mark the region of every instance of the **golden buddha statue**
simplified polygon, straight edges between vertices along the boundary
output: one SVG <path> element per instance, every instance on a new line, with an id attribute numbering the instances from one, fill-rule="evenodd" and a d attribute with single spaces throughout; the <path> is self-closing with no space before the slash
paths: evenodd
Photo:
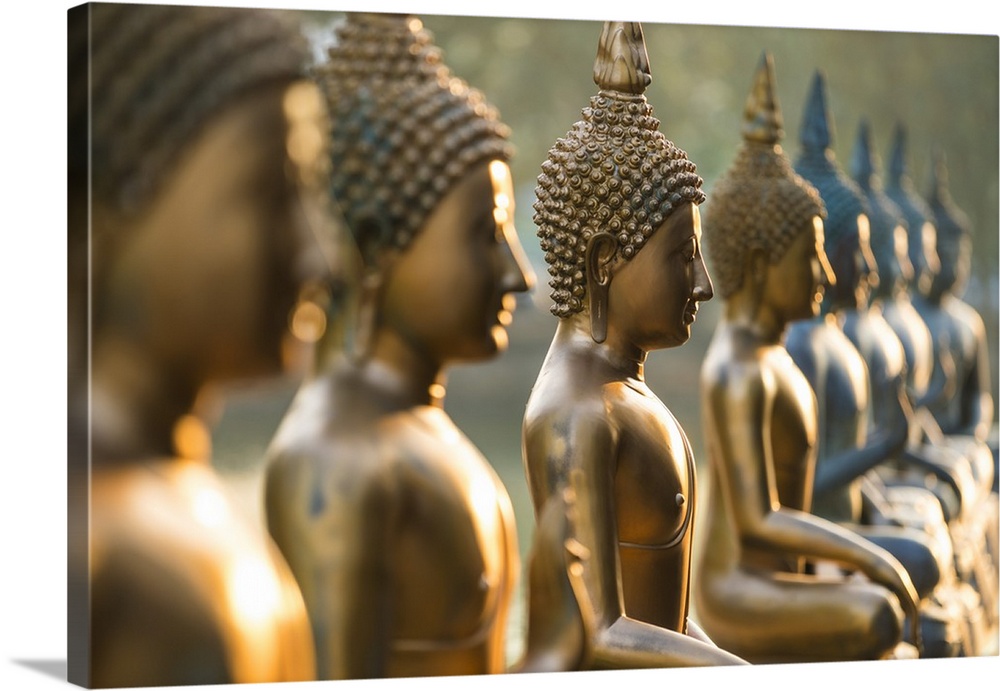
<path id="1" fill-rule="evenodd" d="M 702 181 L 686 154 L 665 138 L 643 92 L 651 81 L 643 33 L 638 23 L 605 22 L 593 71 L 599 89 L 577 123 L 551 149 L 538 177 L 534 218 L 549 270 L 553 312 L 560 320 L 527 404 L 522 431 L 523 459 L 540 535 L 558 534 L 548 524 L 567 526 L 565 550 L 533 561 L 526 660 L 533 661 L 557 638 L 559 657 L 547 668 L 598 669 L 738 664 L 744 661 L 714 645 L 688 616 L 693 517 L 696 504 L 694 458 L 682 427 L 644 382 L 644 364 L 648 351 L 686 343 L 700 303 L 712 297 L 712 284 L 701 257 L 699 204 L 703 201 Z M 551 597 L 535 597 L 548 569 Z"/>
<path id="2" fill-rule="evenodd" d="M 354 301 L 318 344 L 314 368 L 296 395 L 270 446 L 266 480 L 266 522 L 301 586 L 314 633 L 319 678 L 328 679 L 495 673 L 505 671 L 505 635 L 519 565 L 514 513 L 507 491 L 486 459 L 445 412 L 446 369 L 451 363 L 488 359 L 505 350 L 516 294 L 528 290 L 534 279 L 516 236 L 508 131 L 484 96 L 449 71 L 420 20 L 411 15 L 348 14 L 316 75 L 331 109 L 331 188 L 360 252 L 360 277 Z"/>
<path id="3" fill-rule="evenodd" d="M 792 321 L 818 317 L 822 295 L 836 281 L 824 250 L 824 204 L 815 188 L 796 174 L 781 147 L 782 117 L 775 91 L 772 59 L 765 53 L 747 103 L 742 147 L 730 169 L 715 183 L 705 216 L 706 251 L 725 304 L 702 368 L 703 418 L 710 473 L 708 516 L 695 593 L 697 610 L 707 632 L 721 645 L 754 662 L 834 661 L 916 656 L 914 646 L 902 642 L 904 613 L 910 617 L 910 637 L 919 640 L 916 618 L 919 597 L 908 573 L 891 553 L 846 528 L 812 513 L 816 452 L 821 443 L 816 395 L 782 343 L 786 328 Z M 815 574 L 815 562 L 832 562 L 866 577 Z"/>
<path id="4" fill-rule="evenodd" d="M 319 92 L 304 76 L 309 53 L 302 36 L 279 15 L 257 10 L 103 4 L 91 4 L 70 10 L 70 410 L 70 516 L 77 516 L 70 542 L 70 680 L 89 687 L 144 686 L 309 680 L 315 677 L 312 640 L 302 597 L 284 560 L 261 528 L 246 523 L 210 464 L 210 431 L 222 383 L 280 373 L 299 289 L 306 282 L 325 284 L 332 271 L 322 149 L 326 115 Z"/>
<path id="5" fill-rule="evenodd" d="M 910 434 L 910 407 L 906 396 L 903 351 L 889 325 L 869 306 L 871 292 L 879 280 L 870 245 L 869 203 L 854 182 L 841 170 L 832 151 L 833 125 L 826 103 L 826 85 L 822 73 L 817 71 L 805 111 L 801 137 L 802 149 L 795 170 L 818 189 L 827 211 L 825 246 L 837 283 L 826 293 L 819 318 L 803 320 L 790 326 L 785 346 L 817 395 L 819 432 L 813 512 L 848 527 L 892 553 L 906 568 L 920 596 L 926 655 L 936 657 L 957 655 L 962 645 L 961 616 L 939 606 L 939 589 L 954 582 L 952 541 L 936 498 L 924 490 L 909 492 L 907 512 L 911 519 L 906 522 L 878 483 L 877 467 L 899 460 Z"/>

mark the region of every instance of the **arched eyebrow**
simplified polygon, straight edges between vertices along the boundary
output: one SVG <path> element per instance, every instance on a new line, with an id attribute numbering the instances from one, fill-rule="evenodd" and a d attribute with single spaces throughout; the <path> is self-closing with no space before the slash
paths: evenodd
<path id="1" fill-rule="evenodd" d="M 692 230 L 692 232 L 676 243 L 670 250 L 670 254 L 676 253 L 685 249 L 689 246 L 691 241 L 693 240 L 695 244 L 695 250 L 697 251 L 699 244 L 697 235 Z"/>

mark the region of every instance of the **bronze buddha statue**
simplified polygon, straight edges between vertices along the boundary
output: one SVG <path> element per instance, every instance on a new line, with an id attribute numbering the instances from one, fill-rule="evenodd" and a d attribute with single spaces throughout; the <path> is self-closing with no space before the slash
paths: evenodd
<path id="1" fill-rule="evenodd" d="M 508 129 L 482 94 L 451 73 L 421 21 L 410 15 L 348 14 L 316 75 L 330 107 L 331 189 L 360 253 L 360 275 L 353 304 L 332 320 L 330 332 L 318 343 L 314 368 L 296 395 L 271 444 L 266 477 L 267 525 L 299 581 L 314 630 L 320 679 L 497 673 L 504 671 L 507 621 L 519 568 L 514 515 L 507 491 L 486 459 L 444 411 L 446 369 L 451 363 L 489 359 L 505 349 L 516 293 L 527 291 L 534 280 L 516 236 Z"/>
<path id="2" fill-rule="evenodd" d="M 970 461 L 973 476 L 980 491 L 979 502 L 966 530 L 973 540 L 983 539 L 986 554 L 976 570 L 976 582 L 994 631 L 997 624 L 998 503 L 996 458 L 985 442 L 993 421 L 993 400 L 990 392 L 989 361 L 985 327 L 980 314 L 961 298 L 971 265 L 971 236 L 968 218 L 951 198 L 944 154 L 938 150 L 934 158 L 927 202 L 936 230 L 938 268 L 915 301 L 917 309 L 931 331 L 936 358 L 930 389 L 944 394 L 927 400 L 926 405 L 943 435 L 943 441 L 961 450 Z M 947 378 L 948 385 L 935 386 L 934 379 Z"/>
<path id="3" fill-rule="evenodd" d="M 289 320 L 304 282 L 326 283 L 333 269 L 325 250 L 332 239 L 323 180 L 326 168 L 321 145 L 326 115 L 318 90 L 306 79 L 307 47 L 299 32 L 279 15 L 257 10 L 104 4 L 76 7 L 69 15 L 70 63 L 70 440 L 70 487 L 88 514 L 70 539 L 70 677 L 75 683 L 98 687 L 291 681 L 314 679 L 312 640 L 302 597 L 284 560 L 261 528 L 246 523 L 210 464 L 212 424 L 221 384 L 281 372 Z"/>
<path id="4" fill-rule="evenodd" d="M 920 596 L 926 656 L 954 656 L 962 647 L 961 615 L 939 605 L 944 589 L 954 582 L 952 542 L 936 499 L 925 490 L 912 489 L 907 495 L 907 522 L 879 481 L 877 468 L 899 460 L 911 433 L 911 411 L 905 389 L 903 349 L 888 324 L 869 305 L 878 276 L 871 250 L 870 208 L 865 196 L 840 168 L 832 151 L 833 123 L 827 107 L 825 77 L 817 71 L 806 106 L 801 138 L 802 148 L 795 170 L 818 189 L 828 211 L 825 244 L 837 282 L 824 299 L 821 317 L 792 324 L 785 345 L 818 397 L 820 442 L 818 447 L 813 512 L 842 524 L 891 552 L 905 566 Z"/>
<path id="5" fill-rule="evenodd" d="M 872 256 L 879 277 L 869 297 L 866 319 L 876 333 L 868 336 L 857 327 L 857 314 L 849 314 L 844 328 L 863 355 L 868 351 L 872 357 L 865 357 L 874 380 L 886 379 L 874 373 L 884 369 L 875 359 L 884 360 L 875 347 L 896 352 L 891 356 L 897 360 L 901 348 L 903 362 L 902 371 L 897 376 L 902 379 L 902 394 L 909 411 L 905 411 L 911 428 L 910 439 L 900 454 L 907 462 L 881 468 L 893 481 L 933 487 L 947 521 L 957 520 L 975 505 L 975 490 L 968 461 L 953 449 L 928 443 L 922 428 L 925 417 L 919 414 L 919 401 L 926 391 L 930 377 L 931 335 L 912 303 L 908 289 L 915 276 L 914 264 L 910 257 L 907 219 L 903 211 L 885 192 L 880 173 L 879 161 L 868 122 L 862 120 L 852 155 L 852 176 L 868 203 Z M 874 400 L 874 415 L 884 414 L 885 406 Z M 873 385 L 873 399 L 877 399 L 884 391 Z M 925 260 L 918 260 L 923 267 L 929 263 Z"/>
<path id="6" fill-rule="evenodd" d="M 872 255 L 879 278 L 870 295 L 866 310 L 847 310 L 844 322 L 845 331 L 865 358 L 873 381 L 873 414 L 877 425 L 886 408 L 895 405 L 895 400 L 878 400 L 888 388 L 899 396 L 910 427 L 910 437 L 897 462 L 876 469 L 890 485 L 927 487 L 932 489 L 949 524 L 967 518 L 977 505 L 977 490 L 969 462 L 961 453 L 945 444 L 929 442 L 928 435 L 935 435 L 936 425 L 927 430 L 928 418 L 921 413 L 920 400 L 926 391 L 930 375 L 930 333 L 911 302 L 908 287 L 915 273 L 909 254 L 906 218 L 899 206 L 885 194 L 878 168 L 878 160 L 867 121 L 862 121 L 852 156 L 852 175 L 868 202 Z M 891 380 L 886 377 L 885 360 L 898 360 L 901 352 L 903 367 Z M 881 387 L 876 382 L 889 382 L 889 387 Z"/>
<path id="7" fill-rule="evenodd" d="M 927 401 L 927 406 L 934 416 L 944 434 L 952 436 L 967 436 L 981 442 L 987 438 L 993 419 L 993 404 L 989 381 L 989 358 L 986 343 L 986 332 L 981 316 L 961 298 L 970 273 L 971 255 L 971 231 L 968 217 L 953 201 L 948 184 L 947 168 L 942 151 L 934 156 L 930 186 L 926 199 L 936 233 L 936 246 L 939 262 L 929 281 L 921 286 L 918 310 L 929 326 L 936 345 L 946 340 L 954 367 L 950 376 L 954 384 L 954 394 Z M 977 476 L 988 477 L 991 485 L 996 471 L 990 462 L 973 465 Z"/>
<path id="8" fill-rule="evenodd" d="M 842 311 L 843 329 L 866 362 L 870 376 L 872 396 L 872 423 L 876 428 L 886 423 L 887 411 L 896 411 L 906 417 L 910 432 L 908 441 L 891 464 L 884 464 L 865 476 L 874 486 L 870 496 L 880 495 L 887 501 L 873 511 L 888 517 L 888 522 L 913 526 L 935 537 L 942 557 L 953 554 L 955 558 L 941 561 L 942 583 L 935 591 L 937 606 L 957 612 L 953 618 L 962 632 L 958 641 L 964 655 L 975 654 L 981 647 L 983 614 L 980 599 L 968 583 L 972 570 L 964 565 L 985 547 L 969 539 L 965 527 L 979 503 L 970 464 L 962 454 L 947 445 L 929 443 L 924 428 L 926 417 L 915 409 L 914 390 L 906 374 L 906 353 L 901 340 L 883 313 L 891 303 L 895 308 L 895 318 L 920 320 L 905 293 L 905 285 L 913 270 L 908 256 L 906 222 L 898 206 L 884 194 L 869 124 L 862 120 L 852 157 L 852 175 L 868 204 L 873 269 L 879 277 L 864 304 Z M 928 635 L 924 642 L 930 647 Z"/>
<path id="9" fill-rule="evenodd" d="M 935 280 L 939 288 L 942 263 L 937 250 L 936 214 L 916 191 L 907 166 L 907 130 L 900 122 L 896 124 L 885 191 L 887 196 L 898 205 L 907 223 L 910 261 L 915 270 L 906 290 L 913 309 L 886 312 L 887 319 L 902 341 L 907 354 L 907 364 L 914 373 L 914 405 L 920 415 L 920 428 L 928 443 L 957 451 L 969 464 L 976 499 L 964 507 L 959 522 L 953 530 L 959 571 L 967 581 L 971 578 L 982 597 L 987 620 L 996 623 L 996 610 L 995 579 L 995 555 L 993 567 L 977 558 L 985 543 L 986 549 L 995 551 L 996 521 L 989 516 L 995 509 L 995 494 L 990 487 L 990 478 L 996 476 L 990 448 L 974 435 L 945 432 L 933 412 L 936 407 L 943 405 L 953 397 L 958 387 L 952 342 L 939 318 L 948 321 L 940 307 L 927 297 L 935 292 Z"/>
<path id="10" fill-rule="evenodd" d="M 951 448 L 967 461 L 969 475 L 975 475 L 976 456 L 989 452 L 984 446 L 973 444 L 963 445 L 960 439 L 951 441 L 928 410 L 929 403 L 948 399 L 955 387 L 948 374 L 953 368 L 948 348 L 937 348 L 929 328 L 916 305 L 923 302 L 921 295 L 930 289 L 934 276 L 939 272 L 940 260 L 937 251 L 937 231 L 933 223 L 933 213 L 923 198 L 916 193 L 906 165 L 906 129 L 898 123 L 894 132 L 890 165 L 884 187 L 885 199 L 897 208 L 905 229 L 905 235 L 896 231 L 891 255 L 882 261 L 890 270 L 888 284 L 881 290 L 883 315 L 902 343 L 906 362 L 907 386 L 915 412 L 919 435 L 936 449 Z M 945 505 L 949 516 L 970 515 L 976 511 L 976 500 L 985 493 L 985 481 L 971 479 L 962 483 L 975 485 L 971 490 L 954 488 L 953 498 L 964 503 L 960 506 L 945 497 Z"/>
<path id="11" fill-rule="evenodd" d="M 908 573 L 891 553 L 844 527 L 811 513 L 817 449 L 821 442 L 816 395 L 782 343 L 787 328 L 792 321 L 817 317 L 824 294 L 836 281 L 824 250 L 824 203 L 816 189 L 794 171 L 780 144 L 783 131 L 771 57 L 765 53 L 746 106 L 742 145 L 733 164 L 716 182 L 707 205 L 705 223 L 706 252 L 725 304 L 702 368 L 703 419 L 710 474 L 707 531 L 694 589 L 698 612 L 708 633 L 721 645 L 754 662 L 799 662 L 914 657 L 915 647 L 902 642 L 904 613 L 910 617 L 910 637 L 920 639 L 916 619 L 919 597 Z M 813 563 L 832 562 L 868 578 L 814 574 Z"/>
<path id="12" fill-rule="evenodd" d="M 644 364 L 648 351 L 686 343 L 700 303 L 712 297 L 712 284 L 701 257 L 699 204 L 703 201 L 702 182 L 688 156 L 665 137 L 644 93 L 652 77 L 640 24 L 606 21 L 599 42 L 593 78 L 600 89 L 567 134 L 553 145 L 538 177 L 534 218 L 549 270 L 553 313 L 560 321 L 527 403 L 522 430 L 523 460 L 540 533 L 548 521 L 567 523 L 567 553 L 533 565 L 532 586 L 551 568 L 550 581 L 573 586 L 552 589 L 559 597 L 529 599 L 527 659 L 536 658 L 537 631 L 567 625 L 562 660 L 573 668 L 599 669 L 737 664 L 743 660 L 715 646 L 688 617 L 690 564 L 696 499 L 694 458 L 682 427 L 644 381 Z"/>
<path id="13" fill-rule="evenodd" d="M 890 413 L 874 435 L 869 433 L 867 418 L 871 393 L 869 375 L 862 356 L 844 333 L 841 322 L 842 313 L 867 303 L 877 276 L 871 254 L 867 201 L 836 164 L 832 151 L 832 122 L 827 109 L 825 78 L 821 72 L 815 73 L 803 118 L 800 156 L 795 166 L 796 172 L 818 189 L 829 215 L 824 223 L 826 251 L 836 276 L 836 284 L 826 291 L 819 316 L 790 324 L 785 345 L 798 367 L 802 370 L 817 395 L 819 438 L 813 509 L 817 514 L 839 522 L 860 523 L 863 496 L 861 479 L 871 469 L 893 457 L 906 442 L 909 424 L 898 406 L 889 408 Z M 897 371 L 903 365 L 894 362 Z"/>

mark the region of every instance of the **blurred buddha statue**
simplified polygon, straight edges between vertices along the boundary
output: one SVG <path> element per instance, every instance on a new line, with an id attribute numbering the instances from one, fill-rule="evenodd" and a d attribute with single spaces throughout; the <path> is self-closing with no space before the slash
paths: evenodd
<path id="1" fill-rule="evenodd" d="M 360 253 L 360 276 L 353 304 L 318 344 L 313 371 L 299 390 L 270 447 L 266 483 L 266 513 L 269 528 L 300 583 L 316 640 L 318 675 L 323 679 L 480 674 L 504 671 L 507 622 L 519 567 L 514 515 L 507 491 L 486 459 L 445 412 L 446 367 L 453 363 L 491 359 L 506 348 L 516 293 L 527 291 L 534 279 L 515 233 L 508 129 L 482 94 L 451 74 L 420 20 L 411 15 L 348 14 L 316 75 L 331 109 L 331 188 Z"/>
<path id="2" fill-rule="evenodd" d="M 939 151 L 933 161 L 930 188 L 926 198 L 936 232 L 936 246 L 939 262 L 929 281 L 922 285 L 917 307 L 931 331 L 935 349 L 940 352 L 931 379 L 947 374 L 951 384 L 938 389 L 951 390 L 949 395 L 940 395 L 925 402 L 944 434 L 985 442 L 993 422 L 993 400 L 990 392 L 989 359 L 985 328 L 981 316 L 962 298 L 971 269 L 971 231 L 968 218 L 951 197 L 944 154 Z M 978 454 L 973 468 L 978 477 L 988 479 L 990 487 L 994 486 L 995 467 L 986 462 L 986 454 Z M 948 372 L 941 360 L 951 359 L 952 366 Z M 950 358 L 944 358 L 943 350 L 948 350 Z"/>
<path id="3" fill-rule="evenodd" d="M 873 275 L 877 275 L 863 304 L 842 311 L 843 329 L 864 359 L 869 371 L 872 396 L 872 424 L 877 428 L 887 423 L 888 411 L 896 410 L 907 418 L 910 438 L 891 463 L 882 465 L 865 476 L 874 486 L 867 496 L 875 501 L 883 500 L 881 506 L 869 512 L 888 522 L 916 527 L 936 537 L 941 555 L 957 552 L 951 565 L 942 560 L 942 581 L 934 596 L 941 607 L 961 610 L 955 622 L 966 631 L 961 635 L 963 654 L 973 654 L 978 647 L 983 615 L 979 597 L 966 582 L 970 570 L 955 567 L 977 557 L 985 545 L 972 543 L 966 536 L 965 526 L 979 501 L 969 462 L 960 452 L 946 445 L 928 443 L 924 428 L 926 416 L 915 411 L 914 389 L 907 380 L 906 353 L 900 338 L 883 314 L 892 305 L 895 317 L 904 323 L 914 319 L 917 329 L 922 324 L 904 288 L 913 270 L 908 253 L 905 218 L 897 205 L 884 194 L 869 124 L 862 120 L 852 158 L 852 175 L 867 202 Z M 928 656 L 931 652 L 929 636 L 925 636 Z"/>
<path id="4" fill-rule="evenodd" d="M 944 431 L 932 410 L 952 398 L 957 390 L 956 367 L 947 330 L 932 333 L 931 324 L 940 329 L 943 312 L 925 297 L 932 289 L 942 266 L 937 250 L 938 232 L 935 226 L 935 214 L 927 203 L 915 190 L 907 165 L 907 132 L 903 125 L 897 123 L 885 189 L 886 195 L 897 204 L 907 223 L 909 260 L 915 270 L 906 290 L 914 309 L 895 311 L 886 309 L 886 318 L 904 344 L 908 368 L 912 375 L 911 385 L 921 433 L 928 443 L 938 448 L 948 447 L 957 451 L 968 461 L 976 499 L 963 505 L 959 522 L 952 525 L 958 570 L 964 579 L 971 578 L 983 599 L 984 613 L 996 623 L 996 597 L 989 594 L 996 589 L 988 584 L 995 581 L 995 565 L 991 569 L 976 558 L 985 542 L 987 549 L 995 550 L 996 521 L 989 516 L 995 495 L 991 489 L 992 461 L 990 448 L 974 435 Z M 906 303 L 894 300 L 893 306 Z M 941 302 L 951 302 L 942 295 Z M 972 550 L 962 548 L 971 544 Z"/>
<path id="5" fill-rule="evenodd" d="M 817 397 L 782 343 L 786 328 L 793 321 L 818 317 L 824 292 L 836 282 L 824 250 L 824 204 L 815 188 L 796 174 L 781 147 L 782 118 L 775 91 L 772 59 L 765 53 L 746 106 L 742 146 L 733 165 L 715 184 L 705 215 L 705 247 L 725 305 L 702 368 L 703 418 L 710 473 L 708 518 L 695 591 L 698 612 L 708 633 L 721 645 L 754 662 L 836 661 L 916 656 L 915 647 L 902 642 L 904 613 L 910 617 L 910 637 L 920 639 L 915 615 L 920 598 L 905 568 L 891 553 L 849 529 L 812 513 L 817 446 L 822 446 Z M 831 562 L 868 578 L 840 574 L 815 575 L 814 563 Z"/>
<path id="6" fill-rule="evenodd" d="M 701 256 L 699 204 L 703 201 L 702 181 L 686 154 L 665 138 L 643 92 L 651 81 L 643 33 L 638 23 L 605 22 L 593 71 L 599 91 L 567 134 L 552 146 L 537 183 L 534 219 L 549 268 L 553 312 L 560 322 L 527 404 L 521 437 L 525 468 L 540 531 L 550 521 L 567 520 L 571 539 L 563 557 L 536 564 L 531 576 L 540 580 L 547 565 L 553 583 L 576 583 L 576 590 L 553 589 L 566 597 L 530 598 L 527 659 L 539 657 L 535 647 L 552 639 L 534 634 L 566 622 L 568 634 L 562 658 L 577 668 L 595 669 L 738 664 L 742 660 L 716 647 L 688 617 L 690 564 L 696 500 L 694 458 L 683 429 L 643 380 L 647 351 L 686 343 L 700 303 L 712 297 L 712 285 Z M 559 508 L 570 495 L 572 516 Z"/>
<path id="7" fill-rule="evenodd" d="M 870 292 L 866 311 L 848 310 L 844 329 L 865 358 L 873 381 L 886 381 L 886 361 L 902 359 L 902 367 L 892 366 L 896 373 L 890 386 L 884 388 L 873 385 L 873 414 L 877 423 L 900 397 L 910 428 L 910 440 L 901 452 L 901 462 L 893 468 L 881 467 L 888 480 L 933 487 L 948 521 L 957 520 L 975 506 L 976 490 L 968 461 L 958 452 L 945 446 L 928 443 L 923 429 L 927 416 L 919 414 L 919 402 L 927 388 L 931 367 L 931 336 L 912 303 L 909 288 L 915 277 L 914 263 L 910 257 L 908 222 L 902 210 L 885 192 L 881 178 L 879 161 L 868 122 L 863 120 L 859 127 L 851 165 L 853 178 L 867 201 L 872 255 L 878 276 Z M 928 261 L 918 258 L 919 265 L 926 266 Z M 884 400 L 887 389 L 893 394 Z"/>
<path id="8" fill-rule="evenodd" d="M 89 514 L 70 541 L 71 680 L 82 685 L 101 687 L 292 681 L 315 678 L 312 641 L 302 597 L 284 560 L 261 528 L 246 523 L 210 464 L 210 429 L 222 383 L 280 373 L 300 287 L 327 282 L 332 272 L 323 150 L 326 116 L 319 90 L 304 77 L 308 53 L 303 37 L 281 16 L 258 10 L 104 4 L 88 4 L 69 12 L 70 112 L 70 439 L 81 443 L 70 451 L 70 487 L 89 487 Z M 77 214 L 90 203 L 90 220 Z"/>
<path id="9" fill-rule="evenodd" d="M 985 326 L 979 313 L 962 299 L 971 266 L 971 232 L 968 218 L 951 198 L 944 154 L 940 151 L 934 156 L 929 194 L 926 198 L 936 230 L 938 268 L 915 302 L 918 311 L 929 327 L 936 356 L 929 389 L 940 393 L 937 397 L 927 399 L 926 405 L 944 436 L 944 441 L 963 451 L 971 462 L 973 475 L 980 492 L 980 500 L 973 517 L 966 527 L 971 537 L 984 536 L 988 560 L 976 570 L 977 583 L 993 625 L 997 625 L 997 605 L 998 511 L 996 458 L 985 442 L 993 421 L 993 400 L 990 391 L 989 360 Z M 935 385 L 935 379 L 945 379 L 947 384 Z"/>
<path id="10" fill-rule="evenodd" d="M 925 653 L 936 657 L 956 654 L 962 642 L 959 626 L 952 616 L 938 608 L 932 598 L 938 586 L 950 583 L 953 570 L 951 541 L 937 499 L 924 490 L 922 502 L 908 501 L 908 510 L 920 512 L 910 526 L 902 524 L 877 480 L 876 469 L 899 458 L 910 434 L 910 409 L 906 400 L 902 350 L 888 325 L 868 309 L 871 291 L 879 279 L 871 252 L 868 203 L 858 187 L 841 170 L 832 151 L 833 123 L 827 107 L 825 78 L 817 71 L 807 103 L 801 133 L 802 149 L 795 170 L 818 190 L 826 206 L 825 248 L 837 281 L 826 293 L 819 317 L 798 321 L 789 328 L 785 347 L 812 387 L 818 400 L 818 441 L 813 512 L 848 527 L 891 552 L 906 568 L 922 601 Z M 845 333 L 845 326 L 864 347 L 863 354 Z"/>

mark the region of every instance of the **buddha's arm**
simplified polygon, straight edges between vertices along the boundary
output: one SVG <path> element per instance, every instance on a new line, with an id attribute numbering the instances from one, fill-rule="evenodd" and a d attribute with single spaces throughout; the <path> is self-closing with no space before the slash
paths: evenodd
<path id="1" fill-rule="evenodd" d="M 963 503 L 975 495 L 975 483 L 968 460 L 953 450 L 946 447 L 929 444 L 923 444 L 918 446 L 905 448 L 900 457 L 907 465 L 926 472 L 945 484 L 951 489 L 959 503 L 956 508 L 957 514 L 961 515 Z"/>
<path id="2" fill-rule="evenodd" d="M 499 477 L 494 477 L 497 485 L 498 507 L 503 522 L 504 560 L 504 584 L 501 590 L 498 611 L 502 613 L 492 634 L 494 638 L 493 653 L 495 657 L 491 664 L 493 669 L 500 672 L 506 669 L 505 645 L 508 616 L 511 610 L 515 589 L 520 571 L 519 553 L 515 514 L 509 494 Z"/>
<path id="3" fill-rule="evenodd" d="M 725 383 L 708 387 L 710 428 L 715 436 L 711 443 L 722 466 L 720 475 L 723 500 L 727 502 L 742 544 L 747 548 L 776 553 L 786 556 L 827 560 L 858 569 L 896 594 L 906 612 L 916 613 L 917 594 L 909 577 L 900 563 L 887 552 L 849 531 L 821 518 L 779 505 L 774 481 L 773 462 L 764 434 L 770 433 L 775 383 L 770 373 L 752 364 L 730 365 Z"/>
<path id="4" fill-rule="evenodd" d="M 201 588 L 191 589 L 191 583 L 203 584 L 207 580 L 184 555 L 165 554 L 161 544 L 151 555 L 139 550 L 110 550 L 91 575 L 91 683 L 96 687 L 167 686 L 189 684 L 228 684 L 243 681 L 274 681 L 249 677 L 231 662 L 233 642 L 226 637 L 227 626 L 233 626 L 230 608 L 217 608 L 203 598 Z M 222 594 L 212 588 L 207 593 L 223 601 Z M 167 563 L 163 568 L 157 564 L 166 557 Z"/>
<path id="5" fill-rule="evenodd" d="M 961 390 L 962 418 L 964 425 L 958 432 L 971 435 L 980 441 L 985 441 L 989 435 L 993 414 L 993 401 L 990 392 L 989 359 L 985 338 L 985 330 L 980 320 L 975 325 L 976 351 L 973 365 Z"/>
<path id="6" fill-rule="evenodd" d="M 869 441 L 864 446 L 854 449 L 848 449 L 829 456 L 821 463 L 817 464 L 813 495 L 818 498 L 837 490 L 893 456 L 902 446 L 898 438 L 898 434 L 885 430 L 878 430 L 869 436 Z"/>
<path id="7" fill-rule="evenodd" d="M 338 679 L 384 677 L 391 649 L 393 622 L 391 583 L 393 528 L 396 504 L 394 493 L 385 480 L 373 477 L 361 488 L 329 504 L 317 528 L 325 532 L 322 552 L 312 565 L 316 585 L 308 606 L 316 639 L 322 678 Z"/>
<path id="8" fill-rule="evenodd" d="M 912 393 L 905 387 L 905 372 L 900 375 L 898 384 L 899 402 L 898 413 L 906 418 L 908 430 L 907 442 L 895 457 L 904 465 L 916 470 L 929 474 L 949 487 L 959 502 L 958 510 L 960 511 L 963 497 L 970 497 L 973 490 L 969 464 L 950 450 L 942 447 L 943 441 L 939 426 L 931 414 L 924 409 L 917 409 L 912 401 Z M 931 444 L 924 443 L 925 439 L 931 439 Z M 894 380 L 890 385 L 897 385 Z"/>
<path id="9" fill-rule="evenodd" d="M 934 364 L 928 386 L 923 395 L 916 400 L 914 404 L 916 408 L 927 408 L 939 405 L 953 395 L 955 391 L 955 364 L 946 342 L 935 349 Z"/>
<path id="10" fill-rule="evenodd" d="M 391 490 L 382 482 L 372 480 L 343 483 L 328 479 L 322 489 L 313 487 L 319 480 L 309 471 L 291 472 L 274 464 L 270 468 L 267 487 L 268 528 L 296 577 L 306 604 L 316 646 L 316 666 L 319 679 L 345 679 L 383 676 L 389 652 L 391 624 L 389 558 L 393 506 Z M 306 513 L 305 497 L 314 497 L 314 491 L 323 491 L 321 511 Z M 340 495 L 331 494 L 343 485 Z"/>
<path id="11" fill-rule="evenodd" d="M 568 473 L 568 478 L 577 502 L 575 531 L 577 538 L 589 555 L 583 562 L 583 578 L 589 608 L 594 612 L 594 631 L 590 649 L 594 667 L 601 668 L 699 666 L 743 663 L 739 658 L 687 635 L 634 620 L 625 615 L 621 584 L 616 519 L 614 472 L 618 440 L 616 432 L 608 422 L 602 407 L 596 414 L 578 417 L 555 427 L 562 430 L 561 438 L 549 448 L 563 450 L 562 457 L 549 460 L 580 471 Z"/>

